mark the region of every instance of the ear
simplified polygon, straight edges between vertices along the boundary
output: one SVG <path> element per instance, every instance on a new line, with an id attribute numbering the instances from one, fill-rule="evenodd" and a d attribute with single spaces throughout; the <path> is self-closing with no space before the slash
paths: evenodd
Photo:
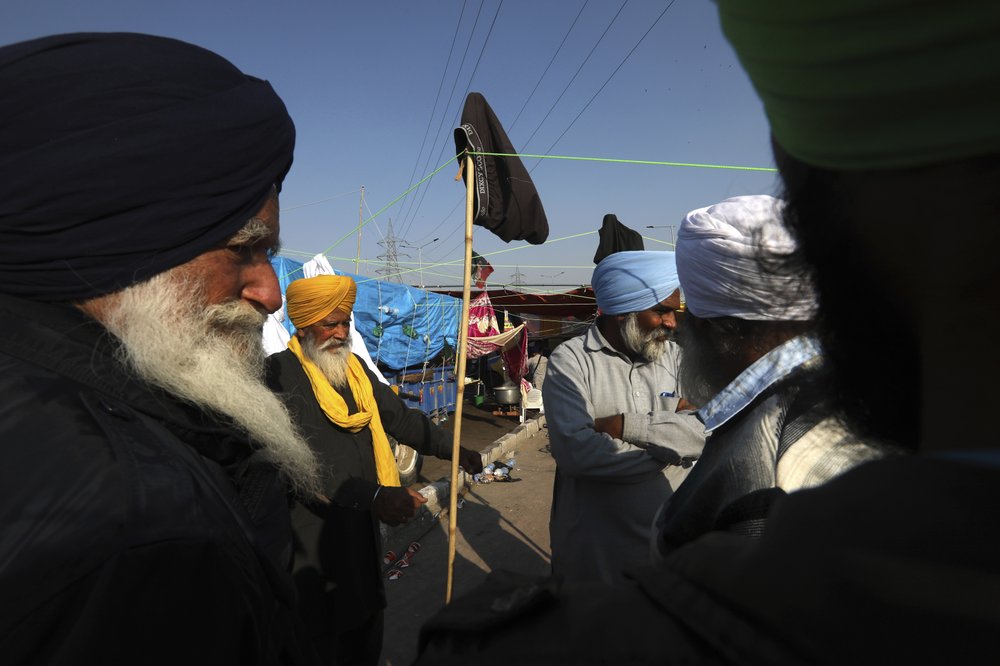
<path id="1" fill-rule="evenodd" d="M 304 329 L 296 329 L 295 334 L 295 336 L 301 340 L 305 339 L 306 334 Z"/>

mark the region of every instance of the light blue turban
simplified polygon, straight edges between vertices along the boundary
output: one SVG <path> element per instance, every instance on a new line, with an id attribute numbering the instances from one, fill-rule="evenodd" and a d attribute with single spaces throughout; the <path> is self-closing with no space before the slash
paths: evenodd
<path id="1" fill-rule="evenodd" d="M 669 297 L 680 287 L 674 251 L 622 251 L 610 255 L 601 261 L 594 270 L 592 281 L 598 307 L 603 314 L 615 315 L 641 311 L 653 307 Z"/>

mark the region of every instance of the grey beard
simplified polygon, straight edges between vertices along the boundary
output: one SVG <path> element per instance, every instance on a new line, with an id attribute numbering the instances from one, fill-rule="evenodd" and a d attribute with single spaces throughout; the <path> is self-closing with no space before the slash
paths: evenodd
<path id="1" fill-rule="evenodd" d="M 205 307 L 204 282 L 181 266 L 123 290 L 110 307 L 102 323 L 120 340 L 119 359 L 142 380 L 196 406 L 226 416 L 261 447 L 264 458 L 274 464 L 297 492 L 307 496 L 318 489 L 319 467 L 314 455 L 294 424 L 282 401 L 263 383 L 265 356 L 262 346 L 261 329 L 265 316 L 241 299 Z"/>
<path id="2" fill-rule="evenodd" d="M 725 336 L 705 335 L 692 334 L 690 326 L 681 326 L 678 332 L 678 341 L 681 347 L 681 355 L 679 367 L 679 383 L 685 399 L 701 408 L 731 383 L 721 376 L 718 369 L 721 365 L 720 360 L 737 353 L 738 349 L 735 341 L 727 340 Z"/>
<path id="3" fill-rule="evenodd" d="M 626 315 L 620 326 L 621 337 L 626 347 L 631 353 L 639 356 L 647 361 L 652 362 L 658 361 L 665 353 L 669 336 L 668 329 L 662 328 L 647 333 L 642 331 L 638 325 L 637 318 L 637 313 L 633 312 Z M 660 339 L 666 334 L 668 335 L 667 339 Z"/>
<path id="4" fill-rule="evenodd" d="M 346 338 L 342 343 L 332 338 L 321 344 L 316 344 L 313 336 L 307 333 L 302 346 L 304 355 L 312 361 L 321 371 L 334 388 L 342 388 L 347 386 L 348 380 L 347 375 L 348 363 L 351 351 L 351 337 Z"/>

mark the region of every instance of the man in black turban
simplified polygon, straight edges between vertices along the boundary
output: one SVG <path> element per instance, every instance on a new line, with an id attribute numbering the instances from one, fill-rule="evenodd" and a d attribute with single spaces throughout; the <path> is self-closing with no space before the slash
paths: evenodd
<path id="1" fill-rule="evenodd" d="M 299 663 L 309 657 L 296 638 L 293 588 L 287 572 L 291 550 L 287 491 L 309 494 L 316 488 L 315 461 L 281 403 L 262 383 L 261 329 L 265 316 L 282 304 L 277 279 L 268 261 L 279 237 L 277 193 L 292 161 L 295 130 L 284 106 L 267 82 L 245 75 L 220 56 L 183 42 L 137 34 L 71 34 L 0 47 L 0 312 L 5 324 L 0 335 L 0 641 L 3 663 L 179 663 L 246 664 Z"/>

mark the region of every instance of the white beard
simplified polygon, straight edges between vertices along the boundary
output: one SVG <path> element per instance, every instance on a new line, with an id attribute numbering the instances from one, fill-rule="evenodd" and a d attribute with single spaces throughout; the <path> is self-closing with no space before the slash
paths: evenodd
<path id="1" fill-rule="evenodd" d="M 671 334 L 670 330 L 662 327 L 647 333 L 638 328 L 637 313 L 633 312 L 626 315 L 620 326 L 621 337 L 626 347 L 630 352 L 639 356 L 650 362 L 654 362 L 660 359 L 666 351 L 667 343 Z"/>
<path id="2" fill-rule="evenodd" d="M 307 333 L 302 344 L 303 353 L 308 358 L 319 368 L 334 388 L 342 388 L 348 385 L 347 371 L 351 350 L 351 337 L 346 338 L 342 343 L 331 337 L 322 344 L 316 344 L 312 335 Z"/>
<path id="3" fill-rule="evenodd" d="M 318 490 L 319 467 L 314 455 L 294 424 L 285 406 L 263 381 L 265 362 L 261 332 L 265 317 L 245 301 L 235 300 L 205 307 L 204 283 L 180 266 L 124 290 L 111 303 L 102 322 L 121 342 L 119 357 L 144 381 L 196 406 L 228 417 L 260 447 L 266 459 L 273 463 L 299 494 L 308 495 Z"/>

